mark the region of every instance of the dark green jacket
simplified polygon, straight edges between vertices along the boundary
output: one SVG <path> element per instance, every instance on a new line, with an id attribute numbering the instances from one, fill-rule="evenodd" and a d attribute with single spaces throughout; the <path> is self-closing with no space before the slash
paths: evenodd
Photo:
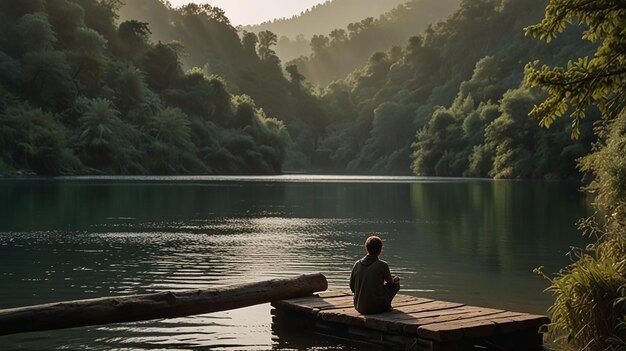
<path id="1" fill-rule="evenodd" d="M 350 288 L 354 295 L 354 306 L 359 313 L 366 314 L 381 313 L 389 310 L 390 306 L 384 286 L 385 282 L 392 284 L 393 280 L 387 263 L 381 260 L 375 255 L 368 255 L 363 258 L 354 264 L 350 279 Z"/>

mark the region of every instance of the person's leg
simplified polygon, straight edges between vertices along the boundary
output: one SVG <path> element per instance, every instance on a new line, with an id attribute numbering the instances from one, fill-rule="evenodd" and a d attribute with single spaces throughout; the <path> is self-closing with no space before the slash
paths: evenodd
<path id="1" fill-rule="evenodd" d="M 385 289 L 387 294 L 389 306 L 391 306 L 391 303 L 393 299 L 399 291 L 400 289 L 400 285 L 399 283 L 395 283 L 393 284 L 387 284 L 385 285 Z"/>

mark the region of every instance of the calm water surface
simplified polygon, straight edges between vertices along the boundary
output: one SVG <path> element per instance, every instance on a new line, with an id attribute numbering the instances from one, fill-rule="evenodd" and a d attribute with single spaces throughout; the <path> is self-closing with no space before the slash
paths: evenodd
<path id="1" fill-rule="evenodd" d="M 355 177 L 281 176 L 277 177 L 151 177 L 0 180 L 0 308 L 93 297 L 209 287 L 315 272 L 325 273 L 331 289 L 346 289 L 352 263 L 364 254 L 362 245 L 366 237 L 375 232 L 385 239 L 383 258 L 389 262 L 393 273 L 401 275 L 404 294 L 543 314 L 552 297 L 542 292 L 547 283 L 531 271 L 542 264 L 551 273 L 566 265 L 568 247 L 586 245 L 573 223 L 590 213 L 588 201 L 575 184 L 396 177 Z M 184 318 L 8 336 L 0 338 L 3 350 L 164 350 L 271 349 L 347 350 L 363 348 L 336 340 L 284 331 L 272 323 L 269 304 L 237 310 Z"/>

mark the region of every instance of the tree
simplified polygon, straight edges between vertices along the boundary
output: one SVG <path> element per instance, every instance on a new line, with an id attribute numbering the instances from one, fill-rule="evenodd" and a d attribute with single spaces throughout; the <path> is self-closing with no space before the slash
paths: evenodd
<path id="1" fill-rule="evenodd" d="M 27 95 L 31 101 L 42 107 L 48 107 L 58 111 L 62 109 L 71 99 L 75 94 L 75 88 L 72 83 L 71 68 L 66 59 L 66 53 L 55 50 L 46 50 L 27 53 L 24 58 L 24 64 L 26 73 L 27 85 Z"/>
<path id="2" fill-rule="evenodd" d="M 145 49 L 147 43 L 148 43 L 151 32 L 148 23 L 135 20 L 131 20 L 121 23 L 118 29 L 118 36 L 119 40 L 117 49 L 120 55 L 124 58 L 132 60 L 141 54 Z"/>
<path id="3" fill-rule="evenodd" d="M 166 108 L 150 119 L 147 126 L 147 130 L 152 139 L 148 151 L 151 156 L 151 171 L 159 173 L 178 173 L 191 170 L 196 171 L 206 171 L 206 167 L 202 165 L 201 161 L 196 158 L 196 147 L 191 139 L 191 133 L 189 117 L 182 111 L 176 108 Z"/>
<path id="4" fill-rule="evenodd" d="M 314 35 L 311 40 L 311 49 L 312 51 L 315 55 L 319 55 L 328 45 L 330 41 L 331 40 L 327 37 L 323 35 Z"/>
<path id="5" fill-rule="evenodd" d="M 130 143 L 129 127 L 120 118 L 120 113 L 109 100 L 99 98 L 91 101 L 87 111 L 79 120 L 79 127 L 77 141 L 82 160 L 89 166 L 105 170 L 116 170 L 120 169 L 126 171 L 126 168 L 132 147 Z"/>
<path id="6" fill-rule="evenodd" d="M 332 45 L 333 44 L 346 41 L 348 38 L 347 32 L 343 29 L 334 29 L 334 30 L 330 32 L 329 36 L 331 40 Z"/>
<path id="7" fill-rule="evenodd" d="M 116 105 L 123 114 L 127 114 L 133 107 L 142 102 L 148 93 L 149 90 L 145 81 L 145 77 L 144 72 L 129 64 L 112 69 L 115 73 L 113 80 L 110 84 L 115 89 Z"/>
<path id="8" fill-rule="evenodd" d="M 10 101 L 9 106 L 0 113 L 0 145 L 3 149 L 0 159 L 7 158 L 13 166 L 27 168 L 41 175 L 54 175 L 64 170 L 69 170 L 75 167 L 80 167 L 80 164 L 66 147 L 65 136 L 65 129 L 59 122 L 57 116 L 45 112 L 38 108 L 34 108 L 28 104 L 20 103 L 16 101 Z"/>
<path id="9" fill-rule="evenodd" d="M 48 16 L 42 12 L 38 12 L 33 14 L 27 14 L 21 17 L 16 27 L 16 31 L 21 35 L 21 44 L 25 51 L 36 51 L 51 50 L 56 42 L 57 41 L 56 34 L 53 30 L 51 25 L 48 20 Z"/>
<path id="10" fill-rule="evenodd" d="M 58 36 L 60 48 L 66 48 L 74 39 L 75 30 L 80 27 L 84 26 L 84 10 L 82 6 L 74 1 L 62 0 L 45 0 L 45 7 L 49 20 Z"/>
<path id="11" fill-rule="evenodd" d="M 285 69 L 286 71 L 289 75 L 290 81 L 297 86 L 300 86 L 301 84 L 305 79 L 305 77 L 301 74 L 300 74 L 298 70 L 297 65 L 287 65 Z"/>
<path id="12" fill-rule="evenodd" d="M 82 27 L 76 30 L 74 46 L 68 53 L 68 59 L 72 64 L 72 77 L 86 86 L 88 91 L 91 95 L 95 95 L 101 87 L 104 79 L 105 70 L 108 62 L 105 53 L 106 41 L 97 31 Z"/>
<path id="13" fill-rule="evenodd" d="M 151 88 L 158 92 L 170 86 L 178 76 L 180 72 L 179 57 L 174 47 L 160 42 L 148 49 L 142 60 L 141 65 L 142 70 L 147 74 L 147 80 Z"/>
<path id="14" fill-rule="evenodd" d="M 271 47 L 277 44 L 277 36 L 272 31 L 265 31 L 259 32 L 258 37 L 259 42 L 258 45 L 258 51 L 259 57 L 263 60 L 267 60 L 278 59 L 275 52 Z"/>
<path id="15" fill-rule="evenodd" d="M 243 34 L 241 41 L 242 41 L 242 45 L 245 51 L 252 55 L 256 56 L 256 47 L 259 41 L 258 37 L 255 33 L 251 32 L 244 31 Z"/>
<path id="16" fill-rule="evenodd" d="M 542 126 L 549 127 L 555 119 L 564 115 L 571 106 L 572 138 L 579 138 L 579 122 L 585 118 L 587 106 L 597 105 L 605 118 L 611 118 L 626 106 L 626 66 L 626 37 L 624 33 L 626 4 L 620 0 L 551 0 L 546 9 L 545 18 L 538 24 L 530 26 L 525 29 L 527 35 L 531 35 L 550 42 L 572 22 L 584 23 L 588 28 L 583 35 L 583 39 L 600 43 L 593 58 L 584 57 L 568 62 L 567 67 L 559 67 L 551 68 L 546 65 L 539 66 L 539 61 L 528 63 L 526 80 L 529 86 L 542 86 L 548 93 L 549 97 L 530 112 L 532 116 L 539 118 Z"/>

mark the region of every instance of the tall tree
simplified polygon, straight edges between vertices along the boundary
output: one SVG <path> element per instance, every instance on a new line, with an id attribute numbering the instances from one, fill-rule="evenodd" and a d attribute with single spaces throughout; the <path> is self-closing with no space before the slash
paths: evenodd
<path id="1" fill-rule="evenodd" d="M 277 36 L 270 31 L 263 31 L 258 33 L 258 53 L 260 58 L 264 60 L 277 60 L 276 52 L 271 48 L 277 44 Z"/>

